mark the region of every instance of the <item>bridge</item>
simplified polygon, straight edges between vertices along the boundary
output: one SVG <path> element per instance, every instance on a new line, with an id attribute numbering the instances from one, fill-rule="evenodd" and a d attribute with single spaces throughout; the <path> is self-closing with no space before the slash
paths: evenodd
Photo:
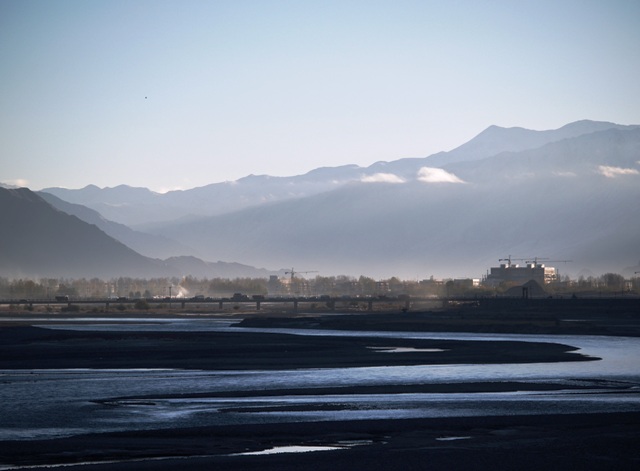
<path id="1" fill-rule="evenodd" d="M 69 297 L 65 299 L 61 297 L 50 299 L 37 298 L 31 299 L 0 299 L 0 305 L 25 306 L 30 309 L 37 305 L 54 306 L 62 306 L 66 307 L 86 305 L 103 305 L 107 311 L 111 306 L 128 305 L 134 305 L 140 302 L 145 302 L 151 306 L 162 304 L 171 308 L 175 306 L 185 310 L 189 306 L 216 306 L 221 310 L 226 306 L 255 305 L 255 310 L 260 311 L 264 304 L 280 306 L 285 309 L 289 304 L 295 311 L 301 303 L 312 304 L 323 304 L 328 308 L 332 310 L 336 308 L 336 304 L 350 305 L 366 303 L 368 311 L 372 311 L 375 303 L 397 304 L 403 310 L 408 310 L 413 302 L 423 302 L 438 303 L 443 301 L 436 298 L 413 298 L 401 295 L 393 297 L 382 296 L 374 297 L 341 296 L 337 297 L 324 296 L 312 297 L 283 297 L 247 296 L 214 298 L 210 297 L 204 298 L 197 297 L 193 298 L 176 297 L 152 298 L 130 298 L 126 297 L 112 298 L 77 298 Z"/>
<path id="2" fill-rule="evenodd" d="M 362 310 L 373 311 L 376 305 L 385 310 L 398 310 L 405 312 L 412 310 L 427 310 L 473 304 L 483 309 L 508 309 L 526 306 L 539 309 L 553 308 L 570 309 L 598 308 L 605 312 L 610 306 L 624 304 L 635 309 L 640 308 L 640 296 L 632 294 L 620 293 L 621 294 L 592 297 L 501 297 L 494 296 L 484 297 L 411 297 L 407 295 L 366 297 L 358 296 L 267 297 L 258 295 L 252 296 L 238 296 L 214 298 L 210 297 L 185 298 L 181 297 L 147 298 L 88 298 L 58 297 L 58 299 L 0 299 L 0 306 L 22 306 L 30 310 L 37 306 L 62 306 L 64 311 L 79 310 L 80 306 L 104 306 L 106 311 L 123 306 L 133 306 L 142 301 L 152 308 L 186 309 L 190 307 L 199 308 L 216 308 L 223 311 L 228 305 L 235 309 L 255 307 L 256 312 L 265 307 L 297 310 L 303 305 L 312 310 L 327 309 L 331 311 L 337 310 Z"/>

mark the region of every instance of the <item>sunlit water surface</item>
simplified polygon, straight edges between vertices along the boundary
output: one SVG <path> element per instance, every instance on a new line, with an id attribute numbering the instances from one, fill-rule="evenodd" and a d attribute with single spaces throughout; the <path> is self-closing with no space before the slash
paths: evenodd
<path id="1" fill-rule="evenodd" d="M 243 329 L 230 326 L 231 321 L 194 319 L 121 319 L 115 325 L 112 319 L 89 319 L 93 324 L 82 324 L 77 318 L 66 321 L 42 318 L 43 327 L 87 330 L 242 331 L 283 332 L 304 335 L 347 335 L 496 341 L 501 340 L 545 341 L 565 344 L 580 348 L 579 353 L 603 359 L 597 361 L 536 364 L 452 365 L 287 370 L 279 371 L 207 371 L 144 369 L 91 370 L 79 369 L 57 370 L 0 370 L 0 440 L 48 438 L 94 432 L 271 422 L 396 418 L 600 412 L 615 411 L 640 411 L 640 339 L 620 337 L 456 334 L 437 333 L 320 331 L 277 329 Z M 343 386 L 482 382 L 483 381 L 553 382 L 562 385 L 580 384 L 590 386 L 587 390 L 562 390 L 550 392 L 521 391 L 505 393 L 379 394 L 280 396 L 264 396 L 245 398 L 224 397 L 224 392 Z M 169 399 L 171 394 L 221 392 L 223 397 Z"/>

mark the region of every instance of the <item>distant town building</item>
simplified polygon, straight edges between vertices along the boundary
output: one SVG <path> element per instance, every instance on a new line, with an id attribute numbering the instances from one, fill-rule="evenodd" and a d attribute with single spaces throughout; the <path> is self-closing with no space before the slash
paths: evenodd
<path id="1" fill-rule="evenodd" d="M 464 278 L 466 279 L 453 279 L 452 282 L 455 287 L 466 289 L 470 289 L 478 287 L 480 284 L 480 279 Z"/>
<path id="2" fill-rule="evenodd" d="M 440 279 L 436 279 L 432 276 L 428 279 L 424 279 L 419 282 L 420 288 L 420 295 L 425 296 L 433 296 L 431 297 L 439 296 L 443 296 L 444 292 L 445 281 Z"/>
<path id="3" fill-rule="evenodd" d="M 285 277 L 281 278 L 276 275 L 270 275 L 267 285 L 267 290 L 268 296 L 273 296 L 277 297 L 286 296 L 310 296 L 310 283 L 307 279 L 299 278 Z"/>
<path id="4" fill-rule="evenodd" d="M 498 267 L 492 267 L 486 279 L 486 284 L 492 286 L 496 286 L 502 283 L 511 283 L 519 285 L 523 285 L 532 280 L 542 286 L 551 283 L 557 279 L 557 270 L 553 267 L 548 267 L 540 263 L 528 263 L 523 266 L 509 263 L 507 264 L 502 264 Z"/>
<path id="5" fill-rule="evenodd" d="M 286 285 L 281 281 L 277 275 L 270 275 L 269 279 L 267 283 L 267 290 L 269 296 L 283 296 L 289 294 L 289 288 L 288 284 Z"/>
<path id="6" fill-rule="evenodd" d="M 389 294 L 391 290 L 388 282 L 386 281 L 379 281 L 377 282 L 376 283 L 376 293 L 379 295 L 384 295 Z"/>
<path id="7" fill-rule="evenodd" d="M 420 281 L 419 283 L 424 287 L 431 288 L 438 288 L 443 286 L 444 285 L 444 281 L 440 279 L 435 279 L 432 275 L 429 279 L 425 279 Z"/>

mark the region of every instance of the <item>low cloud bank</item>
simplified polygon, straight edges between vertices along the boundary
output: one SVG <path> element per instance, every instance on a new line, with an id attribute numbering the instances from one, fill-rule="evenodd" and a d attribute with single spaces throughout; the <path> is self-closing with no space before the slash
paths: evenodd
<path id="1" fill-rule="evenodd" d="M 640 175 L 640 171 L 636 169 L 630 168 L 626 168 L 607 166 L 598 166 L 598 172 L 608 178 L 615 178 L 624 175 Z"/>
<path id="2" fill-rule="evenodd" d="M 376 173 L 376 174 L 364 176 L 360 181 L 367 183 L 404 183 L 405 181 L 404 179 L 394 174 L 386 173 Z"/>
<path id="3" fill-rule="evenodd" d="M 418 180 L 422 182 L 429 183 L 466 183 L 454 174 L 446 171 L 440 168 L 422 167 L 418 172 Z"/>

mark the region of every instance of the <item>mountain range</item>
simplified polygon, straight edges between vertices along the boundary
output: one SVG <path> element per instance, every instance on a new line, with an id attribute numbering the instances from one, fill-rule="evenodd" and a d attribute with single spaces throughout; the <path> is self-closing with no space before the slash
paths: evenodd
<path id="1" fill-rule="evenodd" d="M 74 215 L 73 226 L 68 218 L 62 224 L 75 228 L 71 233 L 97 241 L 102 235 L 122 245 L 122 256 L 133 263 L 119 262 L 121 275 L 145 271 L 206 276 L 213 268 L 202 260 L 225 260 L 217 266 L 224 272 L 224 263 L 236 264 L 246 271 L 251 266 L 272 267 L 260 273 L 277 273 L 284 266 L 328 274 L 411 277 L 480 277 L 501 258 L 545 259 L 562 273 L 577 276 L 612 272 L 633 275 L 640 267 L 640 126 L 624 126 L 605 122 L 579 121 L 555 130 L 540 131 L 492 126 L 454 150 L 425 157 L 375 163 L 366 168 L 354 165 L 316 169 L 302 176 L 280 177 L 250 175 L 235 182 L 216 183 L 195 189 L 158 194 L 147 189 L 123 186 L 102 189 L 91 185 L 79 190 L 48 188 L 34 195 L 21 190 L 1 199 L 3 214 L 20 196 L 33 204 L 36 197 L 60 217 Z M 8 255 L 3 234 L 0 274 L 25 273 L 49 267 L 72 275 L 77 266 L 60 260 L 50 263 L 46 253 L 61 253 L 55 246 L 72 234 L 65 231 L 65 237 L 51 233 L 51 243 L 36 241 L 44 247 L 33 260 L 26 256 L 33 238 L 17 234 Z M 43 213 L 21 206 L 15 224 L 35 229 L 24 221 L 42 218 Z M 106 261 L 92 263 L 90 251 L 76 257 L 85 266 L 95 270 Z M 78 222 L 94 228 L 79 230 Z M 13 252 L 22 254 L 16 262 Z M 46 227 L 37 228 L 47 235 Z"/>
<path id="2" fill-rule="evenodd" d="M 136 232 L 120 224 L 106 221 L 95 211 L 82 206 L 68 203 L 45 193 L 38 194 L 26 188 L 10 189 L 0 187 L 0 213 L 3 219 L 3 224 L 0 229 L 0 276 L 15 278 L 89 278 L 96 277 L 106 279 L 123 276 L 144 278 L 193 276 L 203 278 L 267 277 L 275 272 L 235 263 L 219 262 L 211 263 L 187 256 L 177 256 L 162 260 L 143 256 L 115 238 L 131 241 L 133 246 L 147 242 L 168 245 L 173 243 L 159 237 Z M 178 251 L 181 246 L 173 244 Z"/>

